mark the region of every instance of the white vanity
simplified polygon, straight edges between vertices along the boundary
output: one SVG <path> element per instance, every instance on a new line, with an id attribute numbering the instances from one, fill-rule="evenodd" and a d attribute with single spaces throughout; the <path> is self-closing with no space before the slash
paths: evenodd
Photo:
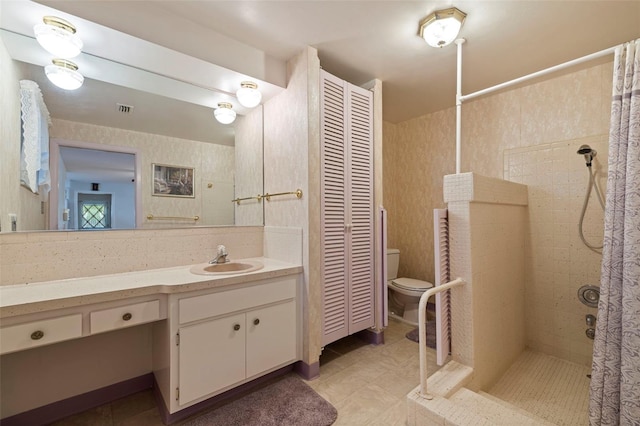
<path id="1" fill-rule="evenodd" d="M 300 360 L 302 351 L 301 299 L 300 295 L 302 267 L 267 258 L 251 259 L 265 265 L 262 269 L 237 274 L 197 275 L 192 273 L 189 266 L 48 282 L 0 287 L 0 353 L 6 354 L 148 323 L 152 323 L 152 370 L 165 407 L 160 407 L 166 419 L 173 420 L 180 418 L 175 413 Z"/>

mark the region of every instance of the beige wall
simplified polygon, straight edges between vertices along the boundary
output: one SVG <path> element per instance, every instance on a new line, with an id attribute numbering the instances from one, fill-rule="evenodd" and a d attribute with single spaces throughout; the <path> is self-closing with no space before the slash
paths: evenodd
<path id="1" fill-rule="evenodd" d="M 465 103 L 462 108 L 462 172 L 469 171 L 491 177 L 508 178 L 525 183 L 525 175 L 519 176 L 515 162 L 522 158 L 521 153 L 543 147 L 553 150 L 554 144 L 566 145 L 562 155 L 547 160 L 556 167 L 540 167 L 535 177 L 527 177 L 526 182 L 541 190 L 545 198 L 553 200 L 570 199 L 577 202 L 555 209 L 551 203 L 542 209 L 530 209 L 531 230 L 528 245 L 531 249 L 528 262 L 531 271 L 527 294 L 535 293 L 539 296 L 527 298 L 527 346 L 582 364 L 589 364 L 592 341 L 584 336 L 584 315 L 592 311 L 578 302 L 575 295 L 582 284 L 599 282 L 599 256 L 591 253 L 577 242 L 577 206 L 586 189 L 587 175 L 583 169 L 582 176 L 569 173 L 575 167 L 584 167 L 584 160 L 574 153 L 586 137 L 589 142 L 607 139 L 613 64 L 605 63 Z M 433 281 L 433 252 L 432 209 L 444 206 L 442 195 L 442 176 L 455 172 L 455 112 L 453 108 L 397 124 L 385 123 L 384 167 L 385 203 L 389 213 L 389 246 L 401 249 L 399 275 Z M 602 224 L 599 219 L 591 219 L 592 239 L 602 238 Z M 537 236 L 554 234 L 554 243 L 537 244 Z M 588 265 L 583 272 L 573 271 L 571 264 Z M 606 149 L 598 157 L 600 164 L 606 164 Z M 544 266 L 534 263 L 542 256 L 546 258 Z M 553 294 L 549 293 L 549 282 L 553 282 Z M 561 225 L 566 232 L 554 233 Z M 547 220 L 550 214 L 556 217 L 555 222 Z"/>
<path id="2" fill-rule="evenodd" d="M 117 230 L 84 232 L 76 231 L 0 233 L 0 285 L 37 282 L 170 267 L 207 262 L 214 257 L 217 245 L 224 244 L 233 258 L 240 258 L 261 256 L 263 248 L 263 227 L 202 227 L 189 229 L 155 230 Z"/>
<path id="3" fill-rule="evenodd" d="M 225 196 L 217 198 L 214 192 L 233 186 L 235 161 L 233 147 L 126 130 L 56 119 L 54 118 L 49 137 L 64 140 L 126 147 L 138 149 L 141 157 L 141 174 L 143 227 L 175 227 L 177 223 L 166 221 L 147 221 L 146 215 L 187 217 L 198 216 L 204 218 L 208 217 L 204 212 L 206 204 L 216 201 L 225 203 L 231 215 L 233 210 L 228 191 L 224 191 Z M 195 168 L 195 198 L 158 197 L 152 195 L 152 163 Z M 190 222 L 180 221 L 179 226 L 187 226 Z M 196 224 L 207 225 L 214 224 L 201 221 Z M 207 188 L 207 183 L 212 183 L 212 189 Z"/>
<path id="4" fill-rule="evenodd" d="M 20 185 L 20 139 L 21 135 L 20 106 L 20 84 L 21 74 L 16 62 L 11 59 L 2 40 L 0 40 L 0 99 L 0 158 L 2 162 L 2 170 L 0 174 L 0 229 L 5 232 L 12 230 L 8 214 L 16 214 L 18 231 L 29 229 L 45 229 L 45 217 L 40 208 L 40 197 L 24 187 Z"/>
<path id="5" fill-rule="evenodd" d="M 318 167 L 319 125 L 319 99 L 318 94 L 320 65 L 316 49 L 307 48 L 289 61 L 287 67 L 288 72 L 287 90 L 264 105 L 264 162 L 265 192 L 287 192 L 299 189 L 303 190 L 303 196 L 300 200 L 293 196 L 280 197 L 265 202 L 265 226 L 286 226 L 301 227 L 303 236 L 304 299 L 303 320 L 304 326 L 303 361 L 310 365 L 318 361 L 320 353 L 321 312 L 320 307 L 319 262 L 312 260 L 317 255 L 319 236 L 319 215 L 317 204 L 319 197 L 319 171 Z"/>

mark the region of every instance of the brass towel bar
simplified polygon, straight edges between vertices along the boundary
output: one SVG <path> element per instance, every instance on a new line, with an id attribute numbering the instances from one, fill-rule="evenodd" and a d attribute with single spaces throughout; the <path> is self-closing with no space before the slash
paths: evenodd
<path id="1" fill-rule="evenodd" d="M 297 189 L 296 191 L 288 192 L 284 192 L 272 194 L 267 193 L 262 196 L 264 198 L 269 202 L 271 197 L 287 195 L 295 195 L 298 199 L 302 198 L 303 193 L 301 189 Z"/>
<path id="2" fill-rule="evenodd" d="M 295 195 L 298 199 L 302 198 L 303 193 L 301 189 L 297 189 L 296 191 L 276 193 L 272 194 L 267 193 L 254 197 L 238 198 L 230 201 L 240 204 L 240 202 L 245 200 L 256 199 L 260 202 L 263 198 L 269 201 L 271 197 L 281 196 L 286 195 Z"/>
<path id="3" fill-rule="evenodd" d="M 199 216 L 187 217 L 166 216 L 155 216 L 151 214 L 148 214 L 147 217 L 148 220 L 190 220 L 197 221 L 201 218 Z"/>
<path id="4" fill-rule="evenodd" d="M 258 196 L 253 197 L 237 198 L 233 200 L 230 201 L 235 202 L 239 205 L 241 201 L 249 200 L 254 199 L 258 200 L 259 203 L 263 197 L 260 195 L 256 195 Z"/>

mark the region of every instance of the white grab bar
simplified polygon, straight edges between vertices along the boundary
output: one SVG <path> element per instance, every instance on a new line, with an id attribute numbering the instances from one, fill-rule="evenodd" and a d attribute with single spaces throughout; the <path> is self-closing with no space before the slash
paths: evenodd
<path id="1" fill-rule="evenodd" d="M 442 292 L 454 287 L 462 285 L 466 283 L 462 278 L 456 278 L 456 279 L 447 283 L 432 288 L 428 290 L 421 296 L 419 304 L 419 339 L 420 373 L 420 396 L 426 399 L 431 400 L 433 397 L 427 393 L 427 358 L 426 335 L 426 307 L 428 299 L 435 294 Z"/>

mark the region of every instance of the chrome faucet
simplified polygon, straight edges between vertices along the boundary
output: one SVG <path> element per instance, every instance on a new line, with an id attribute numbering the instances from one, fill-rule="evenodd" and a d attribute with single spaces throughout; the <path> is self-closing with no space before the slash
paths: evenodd
<path id="1" fill-rule="evenodd" d="M 215 258 L 208 263 L 212 264 L 216 264 L 229 262 L 228 258 L 227 260 L 228 253 L 225 246 L 220 244 L 217 248 L 217 254 Z"/>

